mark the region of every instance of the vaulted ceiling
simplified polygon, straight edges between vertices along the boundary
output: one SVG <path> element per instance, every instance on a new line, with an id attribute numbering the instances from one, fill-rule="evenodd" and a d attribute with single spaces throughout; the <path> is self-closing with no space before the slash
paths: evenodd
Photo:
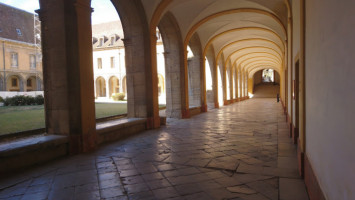
<path id="1" fill-rule="evenodd" d="M 225 63 L 231 62 L 232 66 L 239 67 L 246 70 L 251 77 L 258 70 L 266 68 L 272 68 L 278 71 L 282 69 L 284 59 L 287 36 L 286 32 L 289 8 L 287 0 L 141 0 L 147 15 L 147 19 L 150 21 L 155 18 L 159 21 L 164 14 L 168 12 L 172 13 L 176 19 L 180 29 L 182 37 L 186 46 L 193 34 L 197 33 L 201 41 L 202 49 L 206 52 L 208 48 L 212 45 L 215 52 L 216 59 L 226 58 Z"/>

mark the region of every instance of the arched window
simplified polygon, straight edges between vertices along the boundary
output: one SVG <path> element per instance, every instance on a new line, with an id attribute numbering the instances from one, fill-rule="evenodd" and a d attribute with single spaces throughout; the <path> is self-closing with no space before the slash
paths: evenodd
<path id="1" fill-rule="evenodd" d="M 262 76 L 262 80 L 264 83 L 273 82 L 274 82 L 274 70 L 270 69 L 265 69 L 264 71 L 263 69 Z"/>

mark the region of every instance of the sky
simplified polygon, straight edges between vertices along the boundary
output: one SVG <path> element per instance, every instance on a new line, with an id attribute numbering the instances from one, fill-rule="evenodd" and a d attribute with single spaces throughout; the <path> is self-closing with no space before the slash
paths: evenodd
<path id="1" fill-rule="evenodd" d="M 111 0 L 92 0 L 92 4 L 91 7 L 94 8 L 94 12 L 92 14 L 92 24 L 95 24 L 119 20 L 119 17 L 114 7 L 110 1 Z M 34 13 L 34 9 L 35 10 L 39 9 L 39 1 L 37 0 L 0 0 L 0 2 L 20 9 L 25 10 L 29 12 Z"/>

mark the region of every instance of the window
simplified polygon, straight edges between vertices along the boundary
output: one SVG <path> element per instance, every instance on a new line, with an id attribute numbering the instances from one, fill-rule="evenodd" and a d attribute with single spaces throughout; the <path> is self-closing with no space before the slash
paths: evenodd
<path id="1" fill-rule="evenodd" d="M 98 58 L 97 61 L 98 65 L 98 69 L 102 69 L 102 58 Z"/>
<path id="2" fill-rule="evenodd" d="M 11 79 L 12 87 L 17 87 L 18 85 L 18 83 L 17 78 L 13 78 Z"/>
<path id="3" fill-rule="evenodd" d="M 115 37 L 111 37 L 111 41 L 110 45 L 113 46 L 115 41 Z"/>
<path id="4" fill-rule="evenodd" d="M 111 63 L 111 68 L 115 68 L 115 57 L 111 57 L 110 59 Z"/>
<path id="5" fill-rule="evenodd" d="M 22 36 L 22 33 L 20 29 L 18 28 L 16 28 L 16 33 L 17 31 L 18 36 Z"/>
<path id="6" fill-rule="evenodd" d="M 265 69 L 264 71 L 263 69 L 262 76 L 262 81 L 266 83 L 270 82 L 274 82 L 274 70 L 270 69 Z"/>
<path id="7" fill-rule="evenodd" d="M 103 46 L 104 42 L 104 39 L 102 38 L 100 38 L 99 43 L 99 47 Z"/>
<path id="8" fill-rule="evenodd" d="M 18 54 L 16 53 L 11 53 L 11 66 L 14 67 L 18 67 Z"/>
<path id="9" fill-rule="evenodd" d="M 30 67 L 31 69 L 35 69 L 36 67 L 36 56 L 34 55 L 30 55 Z"/>
<path id="10" fill-rule="evenodd" d="M 32 81 L 33 80 L 29 79 L 27 81 L 27 87 L 32 87 Z"/>

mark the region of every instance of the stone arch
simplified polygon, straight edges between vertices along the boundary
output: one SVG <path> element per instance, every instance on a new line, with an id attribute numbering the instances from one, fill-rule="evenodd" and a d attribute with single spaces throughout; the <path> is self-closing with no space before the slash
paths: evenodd
<path id="1" fill-rule="evenodd" d="M 188 71 L 188 80 L 189 100 L 189 107 L 200 107 L 201 105 L 201 80 L 201 70 L 202 66 L 201 62 L 202 58 L 202 48 L 199 36 L 196 32 L 191 38 L 189 43 L 190 51 L 191 49 L 193 55 L 189 57 L 188 58 L 188 67 L 187 65 Z"/>
<path id="2" fill-rule="evenodd" d="M 149 34 L 149 26 L 146 17 L 144 8 L 140 0 L 123 1 L 117 0 L 111 0 L 119 14 L 122 25 L 125 38 L 123 40 L 125 48 L 126 79 L 127 107 L 128 117 L 135 117 L 150 118 L 154 116 L 154 95 L 151 91 L 153 87 L 153 80 L 157 75 L 154 76 L 152 72 L 150 45 L 151 38 Z M 154 124 L 153 120 L 151 120 Z"/>
<path id="3" fill-rule="evenodd" d="M 101 76 L 100 76 L 96 79 L 95 83 L 96 81 L 96 96 L 97 98 L 102 97 L 106 97 L 106 89 L 107 91 L 106 84 L 106 80 Z"/>
<path id="4" fill-rule="evenodd" d="M 6 91 L 12 91 L 23 92 L 24 90 L 24 77 L 19 74 L 13 73 L 9 74 L 8 73 L 6 80 Z"/>
<path id="5" fill-rule="evenodd" d="M 29 75 L 25 80 L 26 80 L 26 91 L 37 91 L 38 89 L 38 81 L 37 77 L 33 75 Z"/>
<path id="6" fill-rule="evenodd" d="M 162 18 L 158 26 L 159 30 L 160 30 L 164 46 L 165 55 L 166 91 L 166 116 L 173 118 L 181 118 L 183 114 L 183 102 L 185 102 L 185 94 L 182 92 L 184 87 L 182 85 L 183 78 L 182 75 L 184 71 L 183 60 L 183 53 L 182 38 L 180 32 L 180 30 L 175 18 L 172 13 L 168 12 Z"/>
<path id="7" fill-rule="evenodd" d="M 119 88 L 120 86 L 119 79 L 115 76 L 111 76 L 109 79 L 109 98 L 111 98 L 113 94 L 118 93 L 120 92 Z"/>

